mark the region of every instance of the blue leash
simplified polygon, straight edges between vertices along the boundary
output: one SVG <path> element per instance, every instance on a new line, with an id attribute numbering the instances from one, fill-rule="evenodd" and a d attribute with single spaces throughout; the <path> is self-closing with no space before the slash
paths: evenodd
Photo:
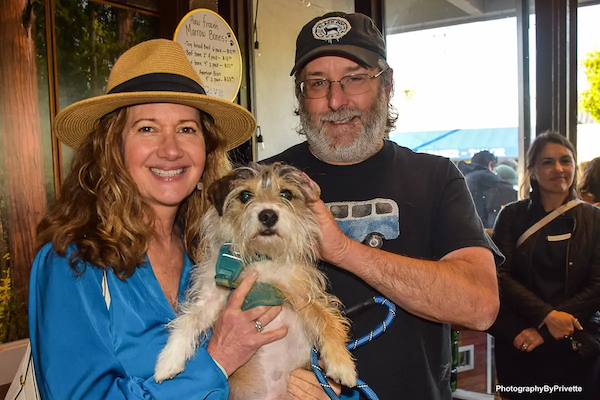
<path id="1" fill-rule="evenodd" d="M 352 351 L 373 340 L 381 335 L 390 326 L 394 319 L 396 314 L 396 305 L 384 297 L 377 296 L 362 304 L 346 311 L 346 315 L 351 314 L 354 308 L 361 308 L 375 304 L 385 305 L 388 309 L 388 314 L 385 320 L 372 331 L 368 334 L 348 344 L 347 349 Z M 311 366 L 320 384 L 331 400 L 341 400 L 335 393 L 326 379 L 321 368 L 318 364 L 319 353 L 317 349 L 313 347 L 311 355 Z M 380 400 L 375 393 L 364 381 L 357 379 L 357 384 L 356 388 L 360 390 L 369 400 Z"/>

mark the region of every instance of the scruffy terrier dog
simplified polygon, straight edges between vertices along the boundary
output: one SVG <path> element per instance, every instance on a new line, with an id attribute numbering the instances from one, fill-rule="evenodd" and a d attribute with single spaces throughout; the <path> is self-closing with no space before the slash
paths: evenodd
<path id="1" fill-rule="evenodd" d="M 322 239 L 318 224 L 308 205 L 311 196 L 319 196 L 306 183 L 306 179 L 298 169 L 279 163 L 267 166 L 253 165 L 236 169 L 210 187 L 209 192 L 213 205 L 202 220 L 201 261 L 192 274 L 192 285 L 178 317 L 169 324 L 171 332 L 166 346 L 159 356 L 154 377 L 158 381 L 171 378 L 183 370 L 186 361 L 194 355 L 198 342 L 206 338 L 205 334 L 213 325 L 226 304 L 231 289 L 216 285 L 214 269 L 224 243 L 232 243 L 233 253 L 243 260 L 244 267 L 239 280 L 252 271 L 258 271 L 258 282 L 269 283 L 281 291 L 285 298 L 282 311 L 265 329 L 275 329 L 283 325 L 288 327 L 288 334 L 282 339 L 261 347 L 249 362 L 230 376 L 230 399 L 245 400 L 285 399 L 291 398 L 286 389 L 289 373 L 296 368 L 310 368 L 311 347 L 318 346 L 327 376 L 349 387 L 355 387 L 357 376 L 352 356 L 346 348 L 348 337 L 348 322 L 341 314 L 339 300 L 325 291 L 326 279 L 316 266 L 316 255 Z"/>

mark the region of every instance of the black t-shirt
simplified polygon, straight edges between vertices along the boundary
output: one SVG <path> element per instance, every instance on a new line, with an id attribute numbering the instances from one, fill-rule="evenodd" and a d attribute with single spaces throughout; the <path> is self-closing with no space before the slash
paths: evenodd
<path id="1" fill-rule="evenodd" d="M 531 256 L 532 274 L 532 289 L 533 293 L 545 302 L 553 306 L 557 306 L 566 300 L 566 283 L 568 252 L 569 239 L 574 228 L 574 220 L 568 216 L 562 215 L 553 220 L 540 229 L 541 234 L 537 236 L 535 247 Z M 550 214 L 544 210 L 541 204 L 537 203 L 534 210 L 539 220 Z"/>
<path id="2" fill-rule="evenodd" d="M 262 162 L 281 161 L 296 166 L 308 174 L 321 188 L 323 201 L 330 207 L 340 227 L 348 237 L 390 252 L 421 259 L 436 260 L 453 251 L 464 247 L 481 246 L 497 251 L 485 232 L 475 210 L 463 177 L 451 161 L 445 158 L 414 152 L 387 140 L 382 150 L 372 157 L 358 164 L 341 166 L 324 163 L 310 153 L 306 141 Z M 366 382 L 382 400 L 405 398 L 423 400 L 451 399 L 450 381 L 451 363 L 449 325 L 429 321 L 413 315 L 398 307 L 396 319 L 388 330 L 380 337 L 353 352 L 356 358 L 360 378 Z M 332 293 L 339 297 L 347 308 L 380 294 L 356 276 L 324 262 L 322 266 L 329 279 Z M 375 328 L 387 316 L 387 310 L 380 305 L 352 318 L 352 333 L 354 340 Z"/>

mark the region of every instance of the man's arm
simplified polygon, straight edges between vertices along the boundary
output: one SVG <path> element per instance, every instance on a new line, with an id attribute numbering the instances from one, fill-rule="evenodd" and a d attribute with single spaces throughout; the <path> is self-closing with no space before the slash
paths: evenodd
<path id="1" fill-rule="evenodd" d="M 347 237 L 339 228 L 327 206 L 320 199 L 316 199 L 310 203 L 319 220 L 323 235 L 323 242 L 320 256 L 324 260 L 356 275 L 395 303 L 411 313 L 432 321 L 461 325 L 471 329 L 482 330 L 489 328 L 495 319 L 499 309 L 499 301 L 494 258 L 490 250 L 483 247 L 467 247 L 450 252 L 438 261 L 420 260 L 369 247 Z"/>

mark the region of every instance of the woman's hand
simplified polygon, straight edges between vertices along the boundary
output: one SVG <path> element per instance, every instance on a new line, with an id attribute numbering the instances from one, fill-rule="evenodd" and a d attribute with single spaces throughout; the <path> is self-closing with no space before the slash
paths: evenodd
<path id="1" fill-rule="evenodd" d="M 565 312 L 553 310 L 544 318 L 544 322 L 548 328 L 552 336 L 557 340 L 570 337 L 573 333 L 575 329 L 582 330 L 583 328 L 574 316 Z"/>
<path id="2" fill-rule="evenodd" d="M 207 349 L 208 353 L 223 367 L 229 376 L 248 361 L 261 346 L 283 338 L 287 333 L 287 327 L 283 326 L 273 330 L 258 331 L 258 326 L 266 327 L 281 311 L 281 306 L 259 306 L 245 311 L 241 310 L 244 299 L 257 278 L 257 274 L 251 274 L 242 280 L 237 289 L 233 291 L 225 308 L 216 322 Z"/>
<path id="3" fill-rule="evenodd" d="M 514 346 L 521 351 L 530 352 L 540 345 L 544 343 L 544 340 L 538 331 L 534 328 L 527 328 L 517 335 L 514 340 L 513 343 Z"/>
<path id="4" fill-rule="evenodd" d="M 293 394 L 293 399 L 312 400 L 331 400 L 325 392 L 318 381 L 314 373 L 314 372 L 303 369 L 295 369 L 290 375 L 288 381 L 288 393 Z M 341 387 L 339 384 L 329 381 L 333 390 L 339 397 L 341 393 Z"/>

